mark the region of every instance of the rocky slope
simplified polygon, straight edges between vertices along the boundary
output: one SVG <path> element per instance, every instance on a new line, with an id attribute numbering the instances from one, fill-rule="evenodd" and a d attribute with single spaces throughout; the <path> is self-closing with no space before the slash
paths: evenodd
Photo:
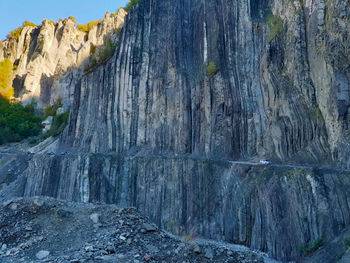
<path id="1" fill-rule="evenodd" d="M 259 255 L 240 248 L 227 245 L 218 245 L 207 243 L 198 244 L 192 241 L 184 243 L 159 229 L 145 218 L 139 215 L 135 209 L 129 208 L 121 208 L 114 206 L 72 203 L 59 201 L 52 199 L 34 198 L 25 200 L 21 199 L 11 200 L 0 206 L 1 215 L 0 220 L 0 261 L 4 263 L 31 262 L 114 262 L 136 263 L 143 262 L 207 262 L 264 263 L 264 258 Z"/>
<path id="2" fill-rule="evenodd" d="M 88 64 L 92 46 L 101 46 L 110 38 L 115 40 L 117 30 L 122 27 L 126 13 L 122 7 L 117 14 L 106 13 L 104 17 L 99 24 L 86 33 L 77 29 L 74 18 L 62 20 L 54 24 L 46 19 L 37 28 L 29 26 L 24 27 L 18 39 L 10 38 L 0 43 L 0 61 L 8 57 L 16 67 L 14 74 L 14 78 L 13 85 L 15 89 L 15 94 L 21 101 L 30 102 L 34 98 L 38 103 L 39 108 L 42 108 L 49 103 L 53 104 L 60 97 L 66 109 L 70 106 L 73 98 L 74 87 L 81 77 L 83 73 L 84 67 Z"/>
<path id="3" fill-rule="evenodd" d="M 294 168 L 283 165 L 274 165 L 267 167 L 262 165 L 244 164 L 220 160 L 198 159 L 179 156 L 175 158 L 155 156 L 134 156 L 128 157 L 111 154 L 75 155 L 69 154 L 64 156 L 55 156 L 37 155 L 30 162 L 22 195 L 27 196 L 41 195 L 82 202 L 101 202 L 136 207 L 159 226 L 180 235 L 195 235 L 244 245 L 268 253 L 272 256 L 286 261 L 298 259 L 303 254 L 301 248 L 310 246 L 316 240 L 330 241 L 339 235 L 344 228 L 350 224 L 349 194 L 350 184 L 350 171 L 336 171 L 328 169 L 304 168 Z M 21 189 L 9 188 L 11 192 L 17 192 Z M 333 253 L 334 257 L 340 256 Z"/>
<path id="4" fill-rule="evenodd" d="M 120 35 L 116 51 L 111 59 L 82 77 L 75 86 L 74 95 L 68 126 L 60 138 L 48 148 L 57 155 L 46 155 L 42 147 L 35 148 L 38 153 L 31 157 L 25 169 L 19 168 L 9 183 L 4 182 L 5 174 L 0 177 L 3 188 L 0 197 L 41 195 L 76 201 L 115 203 L 122 206 L 135 206 L 157 224 L 179 234 L 192 234 L 240 244 L 269 253 L 273 257 L 286 261 L 302 261 L 307 253 L 315 252 L 321 245 L 325 249 L 338 239 L 350 223 L 349 163 L 350 159 L 349 130 L 349 54 L 350 6 L 344 1 L 239 0 L 235 1 L 219 0 L 142 0 L 129 13 Z M 330 263 L 347 254 L 339 250 L 326 259 L 317 251 L 312 262 Z M 255 164 L 260 157 L 269 157 L 276 163 L 269 167 Z M 214 70 L 208 71 L 209 64 L 215 65 Z M 247 159 L 251 161 L 233 161 L 238 159 Z"/>

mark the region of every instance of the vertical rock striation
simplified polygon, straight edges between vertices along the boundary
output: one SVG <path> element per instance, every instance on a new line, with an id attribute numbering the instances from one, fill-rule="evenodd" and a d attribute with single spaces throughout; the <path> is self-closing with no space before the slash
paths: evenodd
<path id="1" fill-rule="evenodd" d="M 152 151 L 234 158 L 245 158 L 253 156 L 274 156 L 282 160 L 291 159 L 298 161 L 319 162 L 334 160 L 345 163 L 349 161 L 348 104 L 348 67 L 342 66 L 337 70 L 333 69 L 326 53 L 316 55 L 317 47 L 313 47 L 322 35 L 326 35 L 334 41 L 337 49 L 343 48 L 338 35 L 346 36 L 349 25 L 344 17 L 339 35 L 327 28 L 336 25 L 320 21 L 322 1 L 309 2 L 304 6 L 295 1 L 250 1 L 178 1 L 142 1 L 129 15 L 114 58 L 104 66 L 83 77 L 75 93 L 76 99 L 66 141 L 71 145 L 84 151 L 101 152 L 114 151 L 121 152 L 136 148 L 146 148 Z M 216 65 L 217 73 L 210 77 L 207 73 L 207 66 L 211 61 Z M 271 16 L 281 24 L 268 24 Z M 338 10 L 338 5 L 329 4 L 333 9 Z M 326 48 L 330 43 L 322 43 Z"/>
<path id="2" fill-rule="evenodd" d="M 350 182 L 349 172 L 336 171 L 327 169 L 293 168 L 281 165 L 268 168 L 250 165 L 235 164 L 224 161 L 178 157 L 170 158 L 157 156 L 129 157 L 113 154 L 88 154 L 90 155 L 48 157 L 38 156 L 32 160 L 27 171 L 27 179 L 24 196 L 44 195 L 61 199 L 85 202 L 98 202 L 113 203 L 124 206 L 134 206 L 163 228 L 181 235 L 195 235 L 240 244 L 269 253 L 270 256 L 286 261 L 300 259 L 302 247 L 309 248 L 315 240 L 322 239 L 327 242 L 339 235 L 344 228 L 350 224 L 350 200 L 349 196 Z"/>
<path id="3" fill-rule="evenodd" d="M 23 192 L 24 196 L 41 195 L 86 202 L 98 201 L 136 206 L 160 225 L 180 234 L 183 226 L 187 232 L 246 245 L 266 252 L 281 260 L 300 260 L 300 246 L 308 247 L 321 238 L 328 242 L 340 234 L 350 224 L 349 169 L 315 169 L 308 166 L 274 165 L 269 168 L 226 160 L 270 157 L 275 161 L 316 164 L 331 164 L 341 167 L 349 166 L 350 157 L 349 108 L 349 22 L 350 6 L 343 1 L 308 0 L 304 1 L 276 0 L 141 0 L 129 13 L 120 35 L 117 48 L 112 58 L 83 76 L 76 83 L 68 126 L 60 138 L 57 150 L 68 149 L 69 155 L 50 157 L 38 155 L 33 158 L 24 174 L 27 178 Z"/>

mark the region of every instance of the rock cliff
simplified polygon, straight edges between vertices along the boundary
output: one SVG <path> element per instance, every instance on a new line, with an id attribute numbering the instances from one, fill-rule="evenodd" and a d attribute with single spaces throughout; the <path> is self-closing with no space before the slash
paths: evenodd
<path id="1" fill-rule="evenodd" d="M 13 192 L 25 196 L 42 195 L 75 201 L 115 203 L 124 206 L 136 206 L 159 225 L 180 234 L 189 233 L 245 245 L 265 252 L 284 261 L 300 261 L 302 257 L 337 238 L 350 224 L 349 166 L 350 156 L 349 30 L 350 7 L 345 1 L 239 0 L 142 0 L 129 12 L 117 43 L 117 48 L 112 58 L 81 77 L 75 84 L 68 126 L 52 149 L 58 156 L 35 155 L 28 164 L 28 168 L 17 174 L 20 185 L 6 184 L 3 192 L 9 195 Z M 338 251 L 325 261 L 316 255 L 312 262 L 334 262 L 345 251 Z M 258 165 L 255 160 L 262 157 L 271 158 L 275 163 L 270 167 Z"/>
<path id="2" fill-rule="evenodd" d="M 318 21 L 326 7 L 319 1 L 307 1 L 306 5 L 300 6 L 298 1 L 265 1 L 211 1 L 171 1 L 141 1 L 128 18 L 115 55 L 111 61 L 83 78 L 77 87 L 69 128 L 64 140 L 69 144 L 84 151 L 100 152 L 113 151 L 120 152 L 141 147 L 156 151 L 234 158 L 245 158 L 257 155 L 274 157 L 284 160 L 327 162 L 332 160 L 346 165 L 350 158 L 349 145 L 349 92 L 348 41 L 344 40 L 349 31 L 348 16 L 339 14 L 340 10 L 348 14 L 350 8 L 341 1 L 328 2 L 324 20 Z M 210 62 L 214 63 L 217 72 L 211 77 L 206 68 Z M 343 51 L 345 56 L 329 54 L 334 49 Z"/>
<path id="3" fill-rule="evenodd" d="M 126 13 L 122 7 L 117 14 L 106 13 L 104 17 L 97 26 L 93 27 L 89 32 L 82 32 L 76 28 L 76 23 L 73 17 L 54 23 L 45 19 L 39 27 L 25 26 L 18 38 L 10 38 L 0 43 L 0 60 L 8 58 L 14 63 L 15 67 L 13 86 L 15 90 L 15 94 L 21 101 L 28 102 L 35 99 L 39 107 L 43 108 L 49 103 L 53 103 L 60 97 L 66 109 L 71 105 L 72 101 L 75 84 L 79 81 L 83 73 L 84 67 L 89 61 L 92 46 L 102 46 L 109 37 L 114 40 L 116 31 L 122 27 Z"/>
<path id="4" fill-rule="evenodd" d="M 174 158 L 154 156 L 138 157 L 128 157 L 117 155 L 90 154 L 90 155 L 47 157 L 40 155 L 31 161 L 26 176 L 27 180 L 23 192 L 24 196 L 44 195 L 61 199 L 85 202 L 98 202 L 113 203 L 124 206 L 135 206 L 160 226 L 181 235 L 202 236 L 244 245 L 268 253 L 273 257 L 287 261 L 299 259 L 302 254 L 301 248 L 311 247 L 315 240 L 331 241 L 350 223 L 349 195 L 350 183 L 349 171 L 337 171 L 326 169 L 316 169 L 305 167 L 294 168 L 283 165 L 277 165 L 267 168 L 256 165 L 206 159 L 196 159 L 181 157 Z M 340 251 L 327 262 L 332 262 L 344 251 Z"/>

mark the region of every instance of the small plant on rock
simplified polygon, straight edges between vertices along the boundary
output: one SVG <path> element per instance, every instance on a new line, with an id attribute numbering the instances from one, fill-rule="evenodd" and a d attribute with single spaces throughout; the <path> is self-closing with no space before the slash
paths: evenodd
<path id="1" fill-rule="evenodd" d="M 129 12 L 133 6 L 137 4 L 139 1 L 140 0 L 131 0 L 126 4 L 125 11 L 128 12 Z"/>
<path id="2" fill-rule="evenodd" d="M 268 36 L 268 41 L 270 42 L 276 38 L 278 34 L 280 34 L 283 30 L 284 26 L 283 25 L 283 20 L 278 16 L 277 16 L 270 14 L 267 18 L 267 24 L 269 28 L 270 32 Z"/>
<path id="3" fill-rule="evenodd" d="M 210 62 L 208 66 L 207 67 L 207 74 L 209 78 L 213 77 L 216 73 L 217 75 L 218 70 L 215 64 L 213 63 L 215 62 Z"/>

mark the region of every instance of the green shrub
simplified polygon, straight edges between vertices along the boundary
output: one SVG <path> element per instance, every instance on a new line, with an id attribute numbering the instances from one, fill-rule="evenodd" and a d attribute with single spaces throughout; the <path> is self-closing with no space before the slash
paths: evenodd
<path id="1" fill-rule="evenodd" d="M 130 0 L 126 5 L 126 7 L 124 8 L 126 12 L 129 12 L 131 8 L 139 2 L 139 0 Z"/>
<path id="2" fill-rule="evenodd" d="M 42 119 L 34 114 L 34 105 L 32 104 L 25 106 L 18 103 L 11 103 L 3 97 L 0 97 L 0 145 L 9 142 L 16 142 L 31 136 L 39 135 L 42 129 L 41 120 Z"/>
<path id="3" fill-rule="evenodd" d="M 1 96 L 9 100 L 13 96 L 14 92 L 14 90 L 12 86 L 12 78 L 11 78 L 13 66 L 12 62 L 7 58 L 5 58 L 3 62 L 2 60 L 0 63 L 0 96 Z"/>
<path id="4" fill-rule="evenodd" d="M 90 63 L 85 67 L 84 72 L 88 72 L 89 71 L 93 68 L 106 61 L 113 56 L 114 52 L 116 48 L 116 44 L 110 39 L 108 39 L 105 44 L 106 45 L 102 46 L 97 53 L 96 51 L 94 57 L 90 58 Z"/>
<path id="5" fill-rule="evenodd" d="M 217 69 L 215 64 L 213 63 L 215 62 L 210 62 L 208 66 L 207 67 L 207 74 L 209 78 L 210 76 L 210 78 L 214 76 L 218 71 L 218 69 Z"/>
<path id="6" fill-rule="evenodd" d="M 317 239 L 311 243 L 310 243 L 305 246 L 301 247 L 301 251 L 305 254 L 307 255 L 312 253 L 319 249 L 320 247 L 324 245 L 324 240 L 323 238 L 319 238 Z"/>
<path id="7" fill-rule="evenodd" d="M 271 14 L 267 16 L 267 24 L 269 28 L 270 32 L 268 36 L 268 41 L 270 42 L 276 38 L 276 36 L 282 32 L 284 27 L 283 25 L 283 21 L 279 16 L 275 16 Z"/>
<path id="8" fill-rule="evenodd" d="M 61 114 L 55 115 L 53 118 L 52 126 L 48 132 L 44 134 L 44 138 L 47 138 L 51 136 L 56 136 L 60 134 L 64 129 L 66 127 L 69 115 L 69 111 L 68 111 Z"/>
<path id="9" fill-rule="evenodd" d="M 88 32 L 93 28 L 99 24 L 100 24 L 100 20 L 94 20 L 89 22 L 85 25 L 83 24 L 79 24 L 77 27 L 77 29 L 83 32 Z"/>
<path id="10" fill-rule="evenodd" d="M 24 20 L 23 26 L 26 27 L 28 26 L 33 27 L 37 27 L 37 25 L 27 20 L 25 22 Z"/>
<path id="11" fill-rule="evenodd" d="M 350 237 L 349 237 L 345 239 L 344 242 L 344 243 L 348 250 L 350 250 Z"/>
<path id="12" fill-rule="evenodd" d="M 22 26 L 21 26 L 16 29 L 12 31 L 10 31 L 10 32 L 7 36 L 8 39 L 12 38 L 18 40 L 22 32 L 24 27 L 29 26 L 33 27 L 37 27 L 38 26 L 33 23 L 27 20 L 23 22 Z"/>
<path id="13" fill-rule="evenodd" d="M 42 117 L 44 121 L 48 116 L 55 116 L 56 114 L 57 109 L 61 107 L 62 107 L 62 99 L 60 98 L 52 105 L 48 104 L 44 110 L 43 117 Z"/>
<path id="14" fill-rule="evenodd" d="M 54 26 L 56 25 L 56 22 L 54 20 L 50 20 L 48 23 Z"/>
<path id="15" fill-rule="evenodd" d="M 76 17 L 72 16 L 71 17 L 70 15 L 68 19 L 72 20 L 75 24 L 77 22 Z"/>
<path id="16" fill-rule="evenodd" d="M 316 120 L 323 120 L 323 116 L 321 110 L 318 108 L 314 108 L 316 109 L 311 109 L 309 112 L 309 114 L 311 118 L 311 119 Z"/>
<path id="17" fill-rule="evenodd" d="M 96 50 L 96 46 L 92 44 L 91 43 L 90 50 L 90 56 L 95 54 Z"/>

